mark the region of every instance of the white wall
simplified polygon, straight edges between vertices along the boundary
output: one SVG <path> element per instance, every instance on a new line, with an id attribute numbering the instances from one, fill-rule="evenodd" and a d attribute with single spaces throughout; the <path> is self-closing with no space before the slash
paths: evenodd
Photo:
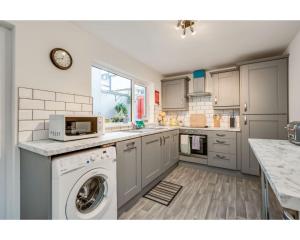
<path id="1" fill-rule="evenodd" d="M 285 53 L 289 53 L 289 121 L 300 121 L 300 109 L 299 105 L 300 101 L 300 96 L 299 92 L 300 86 L 300 30 L 298 33 L 289 45 Z"/>
<path id="2" fill-rule="evenodd" d="M 107 43 L 102 40 L 83 30 L 74 23 L 63 21 L 16 21 L 12 23 L 16 26 L 15 59 L 16 68 L 15 73 L 16 82 L 17 86 L 43 89 L 81 94 L 86 95 L 91 95 L 91 65 L 104 66 L 126 74 L 140 81 L 143 81 L 149 84 L 149 89 L 150 113 L 154 112 L 154 89 L 160 90 L 160 83 L 161 75 L 122 52 L 112 47 Z M 68 71 L 63 71 L 56 68 L 51 62 L 49 56 L 50 50 L 56 47 L 61 47 L 67 49 L 71 54 L 73 58 L 73 65 Z M 153 118 L 153 114 L 151 114 L 151 121 Z"/>

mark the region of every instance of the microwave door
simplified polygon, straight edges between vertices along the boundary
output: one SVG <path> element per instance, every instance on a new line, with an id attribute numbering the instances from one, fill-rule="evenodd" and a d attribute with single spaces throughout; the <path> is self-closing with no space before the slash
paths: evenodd
<path id="1" fill-rule="evenodd" d="M 91 122 L 76 122 L 76 130 L 78 133 L 79 134 L 88 134 L 92 132 L 91 127 Z"/>

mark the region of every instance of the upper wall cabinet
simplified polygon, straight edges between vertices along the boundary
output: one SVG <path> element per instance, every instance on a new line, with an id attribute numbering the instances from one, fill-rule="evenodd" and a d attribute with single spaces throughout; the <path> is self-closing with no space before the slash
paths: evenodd
<path id="1" fill-rule="evenodd" d="M 213 73 L 212 75 L 213 87 L 213 99 L 214 107 L 215 109 L 234 108 L 239 108 L 239 104 L 240 100 L 239 99 L 240 95 L 239 90 L 239 71 L 228 71 L 230 72 Z"/>
<path id="2" fill-rule="evenodd" d="M 174 111 L 187 110 L 188 108 L 188 97 L 187 99 L 188 78 L 178 78 L 176 79 L 170 79 L 162 80 L 162 110 L 165 111 Z"/>
<path id="3" fill-rule="evenodd" d="M 282 59 L 264 62 L 255 63 L 241 66 L 240 68 L 241 84 L 241 114 L 287 114 L 287 79 L 288 75 L 287 70 L 287 58 Z"/>

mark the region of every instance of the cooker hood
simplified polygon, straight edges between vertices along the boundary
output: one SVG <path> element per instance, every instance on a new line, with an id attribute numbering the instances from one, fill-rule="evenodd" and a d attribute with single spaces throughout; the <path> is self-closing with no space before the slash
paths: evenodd
<path id="1" fill-rule="evenodd" d="M 212 94 L 208 92 L 205 92 L 205 70 L 197 70 L 193 72 L 191 80 L 189 82 L 189 90 L 188 97 L 194 97 L 205 96 L 209 96 Z"/>

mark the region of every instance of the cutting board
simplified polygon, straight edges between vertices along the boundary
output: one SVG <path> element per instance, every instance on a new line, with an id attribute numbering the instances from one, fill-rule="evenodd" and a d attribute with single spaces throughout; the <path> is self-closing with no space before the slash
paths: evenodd
<path id="1" fill-rule="evenodd" d="M 190 127 L 200 128 L 204 128 L 206 125 L 206 118 L 205 114 L 190 114 Z"/>

